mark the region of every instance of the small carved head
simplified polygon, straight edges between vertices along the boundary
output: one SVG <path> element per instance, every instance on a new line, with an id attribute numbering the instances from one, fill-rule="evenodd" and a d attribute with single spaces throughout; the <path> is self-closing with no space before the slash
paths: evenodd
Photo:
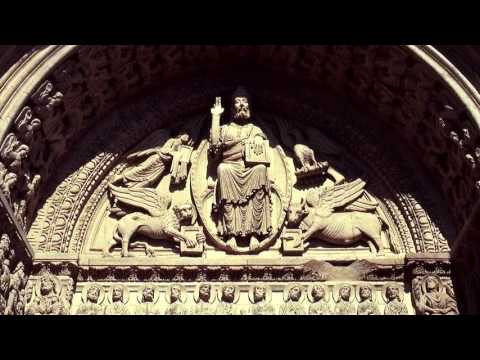
<path id="1" fill-rule="evenodd" d="M 425 278 L 426 291 L 428 292 L 432 292 L 439 291 L 440 289 L 440 285 L 439 281 L 436 277 L 432 276 L 427 276 L 426 280 Z"/>
<path id="2" fill-rule="evenodd" d="M 112 290 L 112 302 L 123 302 L 123 298 L 124 294 L 123 293 L 124 291 L 122 286 L 114 286 Z"/>
<path id="3" fill-rule="evenodd" d="M 190 224 L 193 217 L 193 208 L 191 204 L 185 204 L 181 205 L 173 206 L 173 210 L 179 222 L 183 224 Z"/>
<path id="4" fill-rule="evenodd" d="M 367 285 L 362 285 L 359 290 L 359 293 L 361 301 L 370 300 L 372 299 L 372 289 Z"/>
<path id="5" fill-rule="evenodd" d="M 43 296 L 50 294 L 51 292 L 55 290 L 55 282 L 53 277 L 54 276 L 48 273 L 46 273 L 40 277 L 40 291 Z"/>
<path id="6" fill-rule="evenodd" d="M 325 296 L 325 290 L 323 286 L 319 285 L 314 285 L 316 286 L 313 286 L 311 294 L 314 301 L 316 302 L 322 300 Z"/>
<path id="7" fill-rule="evenodd" d="M 297 285 L 294 286 L 290 288 L 288 296 L 289 300 L 296 302 L 299 301 L 302 295 L 302 289 Z"/>
<path id="8" fill-rule="evenodd" d="M 153 286 L 148 285 L 143 289 L 142 300 L 144 302 L 153 302 L 154 300 L 155 291 Z"/>
<path id="9" fill-rule="evenodd" d="M 233 118 L 236 120 L 246 121 L 250 119 L 251 115 L 249 103 L 249 95 L 243 87 L 238 87 L 234 93 L 232 97 L 233 114 Z"/>
<path id="10" fill-rule="evenodd" d="M 29 303 L 32 298 L 33 292 L 33 284 L 32 282 L 28 282 L 25 288 L 25 303 Z"/>
<path id="11" fill-rule="evenodd" d="M 266 299 L 266 289 L 263 287 L 258 285 L 254 287 L 253 296 L 255 304 L 256 303 L 262 301 Z"/>
<path id="12" fill-rule="evenodd" d="M 191 143 L 191 139 L 189 135 L 185 133 L 178 135 L 178 138 L 182 144 L 186 145 L 190 145 Z"/>
<path id="13" fill-rule="evenodd" d="M 235 297 L 235 287 L 231 285 L 227 285 L 222 288 L 222 301 L 228 302 L 231 303 L 234 301 Z"/>
<path id="14" fill-rule="evenodd" d="M 386 291 L 385 293 L 388 300 L 391 301 L 396 300 L 394 299 L 400 300 L 400 291 L 398 286 L 392 284 L 387 286 Z"/>
<path id="15" fill-rule="evenodd" d="M 349 301 L 350 300 L 351 292 L 351 287 L 347 285 L 345 285 L 341 287 L 339 291 L 340 298 L 345 301 Z"/>
<path id="16" fill-rule="evenodd" d="M 287 211 L 287 224 L 294 226 L 297 225 L 308 215 L 309 211 L 306 206 L 306 202 L 305 199 L 302 199 L 302 203 L 296 203 L 298 204 L 292 203 Z"/>
<path id="17" fill-rule="evenodd" d="M 179 300 L 181 300 L 180 299 L 182 292 L 181 288 L 177 285 L 173 285 L 170 290 L 170 300 L 172 304 Z"/>
<path id="18" fill-rule="evenodd" d="M 207 302 L 210 300 L 211 292 L 211 285 L 209 284 L 202 284 L 199 289 L 199 298 L 203 301 Z"/>
<path id="19" fill-rule="evenodd" d="M 98 286 L 94 285 L 91 285 L 87 292 L 87 301 L 93 303 L 97 303 L 99 299 L 101 290 Z"/>

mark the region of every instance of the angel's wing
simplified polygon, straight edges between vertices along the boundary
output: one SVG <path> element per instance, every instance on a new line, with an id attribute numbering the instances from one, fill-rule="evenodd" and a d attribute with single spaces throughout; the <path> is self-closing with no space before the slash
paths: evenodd
<path id="1" fill-rule="evenodd" d="M 162 147 L 165 143 L 170 137 L 170 131 L 166 129 L 160 129 L 155 131 L 143 141 L 139 144 L 133 149 L 131 154 L 127 156 L 127 160 L 134 160 L 139 158 L 150 154 L 154 152 L 154 148 Z"/>
<path id="2" fill-rule="evenodd" d="M 362 179 L 358 179 L 352 182 L 340 185 L 335 186 L 331 188 L 327 189 L 319 194 L 318 199 L 318 204 L 331 208 L 332 210 L 344 206 L 349 205 L 360 197 L 364 192 L 364 188 L 366 184 Z"/>
<path id="3" fill-rule="evenodd" d="M 117 200 L 129 205 L 140 208 L 148 212 L 153 216 L 161 216 L 171 203 L 171 197 L 168 195 L 160 195 L 155 189 L 149 188 L 128 188 L 118 187 L 111 184 L 109 185 L 112 194 Z"/>

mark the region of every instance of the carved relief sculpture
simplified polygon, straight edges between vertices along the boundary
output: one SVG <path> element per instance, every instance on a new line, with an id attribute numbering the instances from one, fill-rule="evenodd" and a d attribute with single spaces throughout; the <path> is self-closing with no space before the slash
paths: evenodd
<path id="1" fill-rule="evenodd" d="M 129 299 L 129 291 L 127 287 L 123 285 L 120 284 L 116 285 L 112 285 L 109 292 L 107 301 L 110 303 L 106 305 L 105 310 L 105 315 L 129 315 L 129 309 L 127 305 Z"/>
<path id="2" fill-rule="evenodd" d="M 166 301 L 169 305 L 165 311 L 165 315 L 188 315 L 188 309 L 184 304 L 186 301 L 186 292 L 182 285 L 178 284 L 172 284 L 167 290 L 165 296 Z"/>
<path id="3" fill-rule="evenodd" d="M 412 283 L 414 302 L 417 312 L 422 315 L 458 315 L 458 310 L 453 291 L 451 287 L 443 282 L 437 275 L 428 275 L 421 279 L 418 278 L 414 279 Z"/>
<path id="4" fill-rule="evenodd" d="M 288 211 L 288 224 L 294 227 L 299 226 L 303 233 L 301 240 L 305 242 L 310 238 L 316 238 L 334 245 L 351 246 L 366 237 L 372 253 L 382 254 L 391 248 L 388 242 L 387 221 L 380 218 L 377 214 L 373 213 L 378 206 L 378 202 L 369 198 L 364 189 L 365 182 L 359 179 L 353 182 L 322 189 L 309 191 L 306 199 L 300 204 L 292 204 Z"/>
<path id="5" fill-rule="evenodd" d="M 251 303 L 253 303 L 249 306 L 248 315 L 275 315 L 275 308 L 271 303 L 271 299 L 272 295 L 271 292 L 271 288 L 267 285 L 258 284 L 250 287 L 249 292 L 249 298 Z"/>
<path id="6" fill-rule="evenodd" d="M 319 284 L 314 285 L 309 287 L 308 292 L 308 297 L 311 303 L 308 309 L 308 315 L 330 315 L 331 311 L 330 306 L 328 302 L 328 293 L 324 286 Z"/>
<path id="7" fill-rule="evenodd" d="M 196 305 L 194 305 L 193 314 L 198 315 L 214 315 L 216 310 L 213 304 L 215 300 L 215 295 L 210 284 L 204 283 L 198 285 L 195 291 L 194 298 Z"/>
<path id="8" fill-rule="evenodd" d="M 285 303 L 281 305 L 279 313 L 281 315 L 306 315 L 307 313 L 305 308 L 302 303 L 305 297 L 305 292 L 302 286 L 297 284 L 292 284 L 285 287 L 284 292 L 284 299 Z"/>
<path id="9" fill-rule="evenodd" d="M 177 242 L 184 241 L 188 247 L 193 247 L 197 246 L 198 240 L 202 241 L 200 233 L 197 238 L 186 237 L 180 231 L 181 224 L 190 225 L 192 217 L 192 204 L 187 204 L 180 207 L 171 207 L 171 194 L 159 192 L 155 189 L 143 188 L 139 189 L 135 188 L 131 188 L 127 189 L 110 185 L 112 193 L 118 200 L 126 204 L 140 208 L 149 213 L 137 212 L 131 213 L 124 216 L 118 221 L 112 240 L 104 249 L 104 255 L 108 257 L 113 246 L 120 244 L 122 248 L 121 253 L 124 257 L 130 256 L 129 249 L 131 237 L 135 234 L 141 234 L 153 239 L 169 239 Z M 145 244 L 146 251 L 153 255 L 152 250 Z"/>
<path id="10" fill-rule="evenodd" d="M 137 299 L 140 304 L 136 306 L 135 315 L 158 315 L 159 311 L 156 303 L 158 302 L 160 293 L 158 289 L 154 286 L 150 284 L 145 284 L 138 294 Z"/>
<path id="11" fill-rule="evenodd" d="M 35 291 L 35 297 L 25 313 L 28 315 L 65 315 L 67 314 L 62 300 L 60 296 L 61 292 L 61 285 L 59 280 L 53 275 L 48 272 L 44 272 L 36 282 Z"/>
<path id="12" fill-rule="evenodd" d="M 82 294 L 82 303 L 77 310 L 76 315 L 101 315 L 105 313 L 105 308 L 102 304 L 105 297 L 105 291 L 102 286 L 95 284 L 84 287 Z"/>
<path id="13" fill-rule="evenodd" d="M 357 307 L 357 315 L 380 315 L 380 312 L 378 306 L 375 302 L 375 295 L 373 290 L 371 286 L 367 284 L 362 284 L 357 287 L 357 298 L 359 303 Z"/>
<path id="14" fill-rule="evenodd" d="M 403 301 L 403 293 L 398 284 L 393 283 L 391 284 L 387 284 L 382 292 L 386 304 L 384 312 L 385 315 L 408 315 L 408 310 L 406 305 Z"/>
<path id="15" fill-rule="evenodd" d="M 240 294 L 240 289 L 236 286 L 232 284 L 228 284 L 221 287 L 218 292 L 219 302 L 216 307 L 215 314 L 218 315 L 235 315 L 239 314 L 238 308 L 236 310 L 235 304 L 238 302 Z"/>
<path id="16" fill-rule="evenodd" d="M 26 283 L 25 266 L 21 260 L 16 266 L 11 276 L 9 287 L 9 290 L 7 304 L 5 311 L 5 315 L 12 315 L 19 314 L 20 311 L 23 315 L 24 307 L 24 292 L 23 288 L 25 287 Z M 23 298 L 21 293 L 23 290 Z"/>
<path id="17" fill-rule="evenodd" d="M 218 217 L 218 233 L 225 240 L 228 247 L 235 250 L 237 246 L 237 237 L 247 238 L 251 252 L 259 247 L 259 240 L 269 236 L 272 230 L 271 223 L 270 181 L 267 174 L 267 167 L 269 163 L 265 135 L 260 129 L 249 122 L 251 117 L 249 99 L 248 94 L 240 87 L 233 95 L 233 120 L 227 124 L 220 126 L 220 117 L 224 110 L 218 99 L 211 111 L 212 115 L 212 124 L 210 144 L 210 151 L 221 158 L 217 170 L 217 196 L 215 204 L 215 211 Z"/>
<path id="18" fill-rule="evenodd" d="M 357 313 L 355 305 L 353 301 L 355 296 L 352 290 L 352 285 L 344 284 L 339 287 L 336 287 L 338 290 L 334 312 L 337 315 L 354 315 Z"/>

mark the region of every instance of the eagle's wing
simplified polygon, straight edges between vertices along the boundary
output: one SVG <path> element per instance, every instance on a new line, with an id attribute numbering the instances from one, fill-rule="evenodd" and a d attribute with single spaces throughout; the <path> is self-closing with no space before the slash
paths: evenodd
<path id="1" fill-rule="evenodd" d="M 149 188 L 126 188 L 115 186 L 111 184 L 109 186 L 112 194 L 117 200 L 129 205 L 143 209 L 153 216 L 160 216 L 167 210 L 171 203 L 171 197 L 168 195 L 160 195 L 155 189 Z"/>

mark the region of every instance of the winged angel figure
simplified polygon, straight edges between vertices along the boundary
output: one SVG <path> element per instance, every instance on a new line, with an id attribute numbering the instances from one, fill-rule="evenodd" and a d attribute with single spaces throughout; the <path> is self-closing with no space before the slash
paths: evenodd
<path id="1" fill-rule="evenodd" d="M 109 186 L 112 194 L 117 200 L 126 204 L 143 210 L 148 213 L 144 213 L 139 211 L 128 214 L 120 218 L 114 231 L 114 235 L 112 241 L 104 248 L 104 255 L 108 256 L 115 245 L 121 244 L 122 249 L 120 254 L 124 257 L 130 256 L 129 249 L 131 239 L 134 234 L 139 234 L 155 240 L 163 239 L 177 242 L 184 241 L 188 247 L 195 247 L 202 238 L 191 239 L 184 236 L 180 231 L 180 225 L 190 225 L 193 217 L 193 208 L 191 204 L 171 207 L 171 196 L 167 193 L 162 193 L 156 189 L 148 188 L 126 188 L 120 187 L 110 184 Z M 142 243 L 146 250 L 147 254 L 153 256 L 153 249 L 146 244 Z"/>
<path id="2" fill-rule="evenodd" d="M 323 189 L 310 190 L 300 204 L 292 204 L 288 211 L 287 221 L 290 226 L 299 226 L 303 233 L 301 240 L 305 241 L 311 238 L 317 238 L 333 245 L 350 246 L 360 242 L 366 235 L 371 252 L 381 254 L 389 248 L 388 237 L 388 227 L 386 219 L 379 212 L 375 212 L 379 206 L 378 202 L 370 197 L 364 188 L 366 183 L 361 178 L 352 182 Z"/>

